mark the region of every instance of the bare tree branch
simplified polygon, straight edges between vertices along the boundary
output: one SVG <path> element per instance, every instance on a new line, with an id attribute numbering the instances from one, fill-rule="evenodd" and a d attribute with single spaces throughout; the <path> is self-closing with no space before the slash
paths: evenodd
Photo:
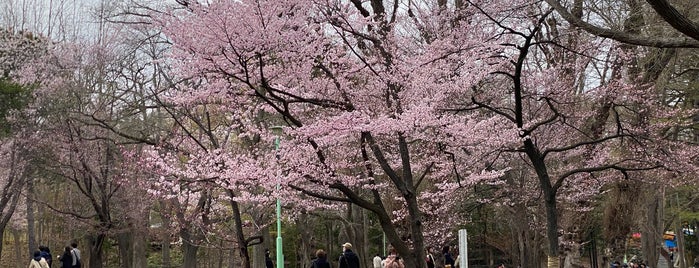
<path id="1" fill-rule="evenodd" d="M 668 2 L 665 0 L 646 0 L 653 8 L 656 12 L 659 15 L 674 28 L 678 31 L 698 41 L 699 41 L 699 25 L 683 15 Z"/>
<path id="2" fill-rule="evenodd" d="M 599 27 L 586 22 L 570 13 L 558 0 L 544 0 L 550 5 L 567 21 L 571 24 L 597 36 L 608 38 L 621 42 L 636 45 L 663 48 L 699 48 L 699 41 L 685 38 L 663 38 L 635 35 L 620 31 Z"/>

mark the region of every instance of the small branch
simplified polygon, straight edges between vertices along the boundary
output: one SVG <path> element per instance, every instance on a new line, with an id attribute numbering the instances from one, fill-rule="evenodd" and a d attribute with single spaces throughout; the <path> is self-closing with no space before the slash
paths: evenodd
<path id="1" fill-rule="evenodd" d="M 558 178 L 553 186 L 553 189 L 556 190 L 562 186 L 563 182 L 566 178 L 579 173 L 589 173 L 602 171 L 609 170 L 616 170 L 622 173 L 626 179 L 628 176 L 628 171 L 645 171 L 657 169 L 664 167 L 661 165 L 656 165 L 645 167 L 634 168 L 628 167 L 622 167 L 615 164 L 611 164 L 609 165 L 605 165 L 594 167 L 590 167 L 574 169 L 567 172 L 563 174 Z"/>
<path id="2" fill-rule="evenodd" d="M 604 142 L 610 140 L 618 138 L 627 137 L 631 137 L 631 135 L 627 134 L 616 134 L 618 135 L 613 135 L 594 140 L 591 140 L 577 143 L 562 147 L 555 148 L 551 148 L 543 151 L 542 156 L 543 157 L 545 158 L 548 153 L 561 152 L 574 149 L 582 146 L 596 144 Z"/>
<path id="3" fill-rule="evenodd" d="M 351 200 L 348 198 L 344 198 L 335 196 L 327 195 L 308 190 L 291 184 L 287 185 L 295 190 L 299 191 L 304 194 L 310 196 L 324 200 L 334 201 L 341 202 L 351 203 Z"/>

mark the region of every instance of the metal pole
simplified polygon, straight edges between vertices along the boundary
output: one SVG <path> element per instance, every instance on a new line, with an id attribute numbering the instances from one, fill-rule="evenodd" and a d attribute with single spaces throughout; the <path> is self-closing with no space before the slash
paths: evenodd
<path id="1" fill-rule="evenodd" d="M 276 250 L 276 256 L 277 268 L 284 268 L 284 259 L 282 247 L 283 246 L 282 242 L 281 229 L 281 201 L 279 197 L 277 197 L 276 204 L 276 211 L 277 227 Z M 275 146 L 275 151 L 278 151 L 280 146 L 280 138 L 276 137 L 274 142 Z M 280 190 L 279 179 L 277 182 L 276 189 Z"/>
<path id="2" fill-rule="evenodd" d="M 387 256 L 386 252 L 387 254 L 386 245 L 386 237 L 385 232 L 382 232 L 383 249 L 383 256 L 381 257 L 385 257 Z"/>
<path id="3" fill-rule="evenodd" d="M 465 229 L 461 229 L 458 231 L 459 243 L 459 267 L 464 268 L 468 268 L 468 255 L 467 230 Z"/>

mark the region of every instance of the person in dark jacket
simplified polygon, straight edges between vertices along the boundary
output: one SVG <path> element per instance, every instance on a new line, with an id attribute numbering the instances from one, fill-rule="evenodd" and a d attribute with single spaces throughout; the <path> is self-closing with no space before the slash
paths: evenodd
<path id="1" fill-rule="evenodd" d="M 339 268 L 359 268 L 360 266 L 360 262 L 358 256 L 352 250 L 352 246 L 350 243 L 346 243 L 342 245 L 343 247 L 343 252 L 339 259 Z"/>
<path id="2" fill-rule="evenodd" d="M 449 246 L 444 246 L 442 250 L 442 252 L 444 256 L 444 263 L 445 267 L 454 268 L 455 266 L 455 261 L 451 254 Z"/>
<path id="3" fill-rule="evenodd" d="M 48 246 L 39 246 L 39 248 L 41 256 L 42 257 L 45 259 L 48 264 L 49 267 L 52 267 L 52 256 L 50 252 L 50 250 Z"/>
<path id="4" fill-rule="evenodd" d="M 60 268 L 61 267 L 72 267 L 73 260 L 72 259 L 71 247 L 67 246 L 61 256 L 59 256 L 59 260 L 61 264 Z"/>
<path id="5" fill-rule="evenodd" d="M 44 258 L 49 265 L 49 268 L 50 268 L 52 263 L 53 263 L 53 258 L 51 255 L 51 250 L 49 250 L 49 247 L 45 246 L 39 246 L 39 253 L 40 253 L 42 258 Z"/>
<path id="6" fill-rule="evenodd" d="M 265 249 L 265 267 L 268 268 L 274 268 L 274 265 L 270 256 L 270 252 L 269 249 Z"/>
<path id="7" fill-rule="evenodd" d="M 327 261 L 327 255 L 324 250 L 320 249 L 316 251 L 316 259 L 314 259 L 311 263 L 310 268 L 331 268 L 331 264 Z"/>

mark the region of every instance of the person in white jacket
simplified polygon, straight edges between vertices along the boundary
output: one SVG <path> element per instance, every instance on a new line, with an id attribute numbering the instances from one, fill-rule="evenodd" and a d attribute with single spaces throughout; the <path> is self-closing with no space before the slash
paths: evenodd
<path id="1" fill-rule="evenodd" d="M 376 254 L 372 261 L 373 263 L 373 268 L 383 268 L 382 261 L 382 259 L 379 254 Z"/>
<path id="2" fill-rule="evenodd" d="M 33 257 L 31 261 L 30 260 L 29 268 L 49 268 L 47 261 L 42 257 L 41 256 L 41 252 L 39 251 L 35 251 L 33 255 Z"/>

